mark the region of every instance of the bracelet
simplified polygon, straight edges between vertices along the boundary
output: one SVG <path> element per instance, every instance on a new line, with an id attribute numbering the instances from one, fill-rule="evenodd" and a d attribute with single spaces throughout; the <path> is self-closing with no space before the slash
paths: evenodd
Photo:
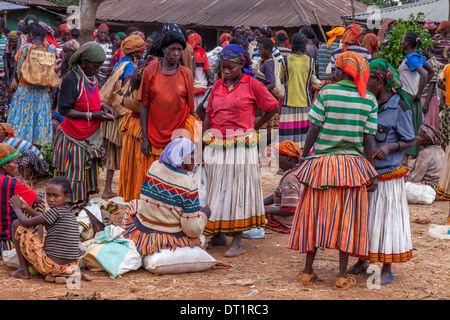
<path id="1" fill-rule="evenodd" d="M 398 151 L 400 151 L 401 147 L 399 142 L 397 142 L 398 148 L 397 152 Z"/>
<path id="2" fill-rule="evenodd" d="M 91 113 L 89 112 L 86 113 L 86 118 L 88 121 L 91 120 Z"/>

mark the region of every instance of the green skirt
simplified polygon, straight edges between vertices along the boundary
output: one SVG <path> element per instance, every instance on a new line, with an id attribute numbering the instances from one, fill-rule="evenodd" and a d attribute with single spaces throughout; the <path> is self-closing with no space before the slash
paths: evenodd
<path id="1" fill-rule="evenodd" d="M 415 136 L 417 136 L 420 126 L 422 126 L 423 122 L 423 117 L 422 106 L 421 101 L 415 102 L 413 96 L 410 94 L 405 92 L 405 94 L 407 101 L 406 101 L 409 105 L 412 111 L 412 120 Z M 419 152 L 423 149 L 423 146 L 421 146 L 415 145 L 415 146 L 409 149 L 405 150 L 405 155 L 410 155 L 414 157 L 418 156 Z"/>

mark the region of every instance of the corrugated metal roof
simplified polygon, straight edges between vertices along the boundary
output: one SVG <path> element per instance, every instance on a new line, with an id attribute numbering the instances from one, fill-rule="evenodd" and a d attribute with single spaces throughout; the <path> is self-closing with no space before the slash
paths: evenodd
<path id="1" fill-rule="evenodd" d="M 408 20 L 411 13 L 415 16 L 420 12 L 425 14 L 424 20 L 430 19 L 436 22 L 440 22 L 448 19 L 449 5 L 448 0 L 426 0 L 417 2 L 398 6 L 383 8 L 380 9 L 380 15 L 381 19 L 387 18 Z M 355 20 L 362 21 L 367 20 L 374 12 L 359 12 L 355 14 Z M 350 19 L 352 15 L 347 15 L 342 18 Z"/>
<path id="2" fill-rule="evenodd" d="M 24 10 L 29 8 L 28 6 L 20 5 L 4 1 L 0 1 L 0 11 L 9 11 L 20 10 Z"/>
<path id="3" fill-rule="evenodd" d="M 317 24 L 315 19 L 314 10 L 322 26 L 342 26 L 342 16 L 351 13 L 351 0 L 193 0 L 189 1 L 185 0 L 111 0 L 101 4 L 97 12 L 96 20 L 105 21 L 138 22 L 145 23 L 163 23 L 170 21 L 186 26 L 223 27 L 231 27 L 242 24 L 252 26 L 266 24 L 272 27 L 296 27 L 309 24 Z M 365 10 L 368 6 L 354 0 L 356 13 Z"/>
<path id="4" fill-rule="evenodd" d="M 65 8 L 68 6 L 60 5 L 56 4 L 49 1 L 43 0 L 5 0 L 5 1 L 19 5 L 32 6 L 52 7 L 61 8 Z"/>

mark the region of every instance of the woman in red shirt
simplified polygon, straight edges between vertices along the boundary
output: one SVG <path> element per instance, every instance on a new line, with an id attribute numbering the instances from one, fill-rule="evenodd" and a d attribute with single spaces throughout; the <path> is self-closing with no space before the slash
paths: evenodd
<path id="1" fill-rule="evenodd" d="M 233 234 L 233 241 L 224 256 L 231 257 L 237 256 L 244 250 L 241 240 L 242 232 L 254 228 L 264 227 L 265 218 L 263 197 L 259 174 L 258 147 L 259 135 L 255 132 L 277 112 L 278 102 L 262 83 L 255 79 L 248 52 L 240 46 L 232 44 L 225 47 L 220 55 L 221 65 L 224 77 L 216 82 L 212 88 L 207 107 L 203 130 L 204 132 L 203 141 L 206 146 L 204 152 L 205 169 L 208 180 L 207 203 L 211 210 L 211 216 L 205 228 L 205 232 L 215 234 L 211 240 L 211 245 L 219 245 L 228 243 L 225 234 Z M 255 124 L 255 115 L 258 107 L 265 112 Z"/>
<path id="2" fill-rule="evenodd" d="M 73 192 L 70 201 L 73 205 L 78 202 L 88 201 L 89 195 L 99 192 L 99 168 L 105 160 L 105 151 L 102 145 L 102 138 L 100 125 L 104 121 L 114 121 L 116 113 L 112 108 L 101 103 L 96 75 L 106 58 L 105 52 L 97 42 L 88 42 L 80 47 L 73 55 L 69 61 L 70 72 L 63 78 L 58 104 L 58 110 L 65 118 L 56 134 L 52 160 L 58 175 L 66 176 L 71 183 Z"/>

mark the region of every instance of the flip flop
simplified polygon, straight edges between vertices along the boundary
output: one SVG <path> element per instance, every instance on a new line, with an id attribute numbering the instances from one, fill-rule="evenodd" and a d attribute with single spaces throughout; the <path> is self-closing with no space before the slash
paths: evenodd
<path id="1" fill-rule="evenodd" d="M 233 249 L 231 248 L 226 251 L 224 255 L 226 257 L 236 257 L 240 255 L 241 253 L 245 251 L 244 247 L 242 246 L 241 246 L 237 249 Z"/>
<path id="2" fill-rule="evenodd" d="M 356 285 L 356 280 L 353 275 L 348 275 L 347 278 L 339 277 L 337 279 L 333 288 L 333 289 L 338 290 L 346 290 Z"/>
<path id="3" fill-rule="evenodd" d="M 390 273 L 387 279 L 386 279 L 380 282 L 382 283 L 379 284 L 383 285 L 386 285 L 392 282 L 394 278 L 392 274 L 393 273 Z"/>
<path id="4" fill-rule="evenodd" d="M 364 266 L 360 265 L 358 266 L 352 266 L 347 269 L 347 274 L 355 275 L 360 273 L 364 271 L 367 271 L 368 267 L 369 266 Z"/>

